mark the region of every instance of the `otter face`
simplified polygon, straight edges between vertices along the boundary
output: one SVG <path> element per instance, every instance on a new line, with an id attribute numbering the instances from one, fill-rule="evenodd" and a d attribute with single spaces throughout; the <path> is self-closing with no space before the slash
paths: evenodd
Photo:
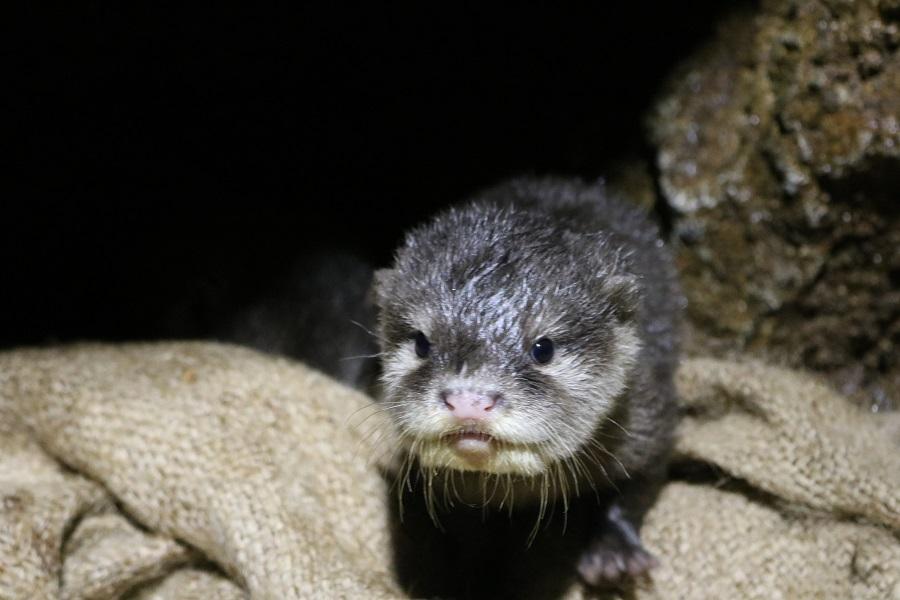
<path id="1" fill-rule="evenodd" d="M 623 272 L 624 259 L 611 251 L 605 238 L 547 225 L 544 215 L 491 206 L 473 205 L 446 213 L 410 234 L 397 254 L 393 269 L 377 273 L 375 289 L 379 310 L 379 335 L 382 347 L 382 401 L 392 417 L 405 447 L 426 467 L 444 467 L 458 470 L 536 475 L 586 449 L 623 391 L 640 345 L 633 320 L 636 300 L 634 280 Z"/>

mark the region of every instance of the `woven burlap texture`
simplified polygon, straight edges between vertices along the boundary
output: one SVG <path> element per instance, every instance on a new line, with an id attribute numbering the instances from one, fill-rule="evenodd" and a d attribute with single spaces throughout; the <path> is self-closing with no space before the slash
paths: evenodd
<path id="1" fill-rule="evenodd" d="M 204 343 L 161 343 L 13 351 L 0 355 L 0 599 L 64 598 L 359 598 L 404 597 L 392 578 L 387 486 L 374 464 L 384 438 L 373 432 L 368 399 L 303 366 L 237 347 Z M 678 461 L 707 465 L 716 478 L 684 476 L 667 484 L 646 522 L 643 536 L 662 563 L 651 580 L 634 591 L 637 598 L 847 598 L 900 600 L 900 415 L 863 415 L 822 384 L 801 374 L 760 365 L 696 359 L 686 361 L 678 377 L 685 417 L 679 433 Z M 566 596 L 576 598 L 589 595 L 575 583 Z"/>

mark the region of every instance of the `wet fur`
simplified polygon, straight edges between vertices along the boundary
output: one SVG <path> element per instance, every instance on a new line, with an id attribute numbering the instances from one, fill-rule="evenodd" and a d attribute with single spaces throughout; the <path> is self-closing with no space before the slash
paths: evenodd
<path id="1" fill-rule="evenodd" d="M 606 194 L 602 186 L 563 179 L 518 179 L 487 191 L 409 233 L 391 268 L 376 274 L 375 293 L 379 312 L 377 333 L 382 349 L 381 407 L 392 415 L 401 447 L 399 474 L 408 489 L 413 479 L 421 482 L 430 514 L 436 519 L 456 502 L 480 504 L 491 509 L 538 506 L 538 520 L 552 507 L 566 508 L 571 498 L 589 492 L 596 500 L 596 548 L 581 572 L 593 584 L 630 571 L 629 555 L 641 564 L 627 527 L 638 528 L 664 474 L 675 422 L 675 398 L 672 379 L 678 353 L 678 315 L 683 302 L 670 258 L 655 227 L 639 210 Z M 457 384 L 503 392 L 503 415 L 493 424 L 499 459 L 477 469 L 458 460 L 439 439 L 455 426 L 439 398 L 440 390 Z M 549 365 L 536 365 L 527 353 L 532 343 L 540 336 L 552 338 L 558 351 Z M 432 354 L 425 360 L 416 357 L 411 336 L 420 329 L 432 340 Z"/>

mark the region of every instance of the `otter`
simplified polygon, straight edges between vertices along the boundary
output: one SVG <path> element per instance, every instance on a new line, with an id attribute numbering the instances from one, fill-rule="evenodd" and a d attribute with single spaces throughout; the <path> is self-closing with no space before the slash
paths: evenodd
<path id="1" fill-rule="evenodd" d="M 665 475 L 676 419 L 676 395 L 673 383 L 679 348 L 679 315 L 684 303 L 670 255 L 656 227 L 640 209 L 606 193 L 604 186 L 559 178 L 521 178 L 495 187 L 409 231 L 390 268 L 376 271 L 373 286 L 381 369 L 376 403 L 390 416 L 400 453 L 399 476 L 409 482 L 410 473 L 423 474 L 429 510 L 438 521 L 446 497 L 489 509 L 532 507 L 542 519 L 551 505 L 563 510 L 575 494 L 589 495 L 594 510 L 589 542 L 574 568 L 589 585 L 618 584 L 648 573 L 658 561 L 642 545 L 638 530 Z"/>
<path id="2" fill-rule="evenodd" d="M 411 561 L 407 578 L 421 587 L 424 571 L 437 572 L 434 595 L 473 596 L 462 585 L 483 586 L 499 572 L 490 556 L 512 555 L 515 562 L 546 567 L 536 547 L 524 554 L 515 549 L 553 537 L 548 526 L 535 538 L 540 523 L 569 522 L 565 538 L 581 537 L 570 552 L 549 552 L 593 586 L 619 585 L 650 571 L 656 561 L 639 540 L 640 525 L 665 474 L 676 417 L 673 373 L 678 360 L 680 312 L 684 303 L 670 256 L 655 226 L 640 209 L 607 193 L 603 184 L 563 178 L 519 178 L 485 191 L 408 232 L 389 269 L 376 271 L 367 259 L 345 253 L 325 252 L 301 257 L 285 279 L 231 324 L 221 337 L 300 359 L 376 398 L 371 409 L 388 414 L 396 460 L 390 467 L 411 525 L 420 507 L 444 532 L 423 516 L 408 553 L 437 567 Z M 428 551 L 448 543 L 468 555 L 464 559 L 437 551 L 427 560 Z M 523 524 L 523 535 L 498 543 L 511 521 Z M 485 597 L 508 590 L 488 586 L 478 592 Z M 477 557 L 467 550 L 482 545 Z"/>

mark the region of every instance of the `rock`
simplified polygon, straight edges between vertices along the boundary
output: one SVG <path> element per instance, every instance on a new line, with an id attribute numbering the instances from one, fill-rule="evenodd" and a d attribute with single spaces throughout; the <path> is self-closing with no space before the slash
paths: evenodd
<path id="1" fill-rule="evenodd" d="M 741 11 L 723 20 L 714 39 L 680 67 L 648 117 L 649 140 L 655 152 L 657 181 L 689 302 L 689 352 L 727 354 L 741 352 L 826 373 L 839 388 L 877 411 L 900 405 L 900 52 L 900 1 L 858 0 L 764 1 L 755 12 Z"/>

